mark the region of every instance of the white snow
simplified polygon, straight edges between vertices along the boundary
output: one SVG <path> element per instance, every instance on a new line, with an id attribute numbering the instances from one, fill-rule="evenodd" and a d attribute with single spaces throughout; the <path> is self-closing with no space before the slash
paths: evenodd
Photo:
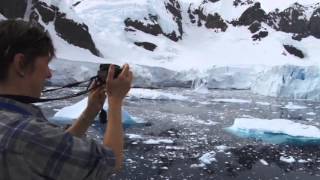
<path id="1" fill-rule="evenodd" d="M 217 160 L 215 159 L 216 153 L 214 151 L 210 151 L 210 152 L 204 154 L 199 158 L 200 162 L 206 165 L 210 164 L 215 161 Z"/>
<path id="2" fill-rule="evenodd" d="M 250 132 L 251 131 L 255 131 L 263 133 L 285 134 L 287 135 L 296 137 L 313 138 L 320 138 L 320 129 L 316 127 L 311 125 L 307 125 L 291 121 L 292 120 L 280 119 L 274 119 L 268 120 L 270 119 L 248 118 L 236 118 L 233 124 L 229 129 L 235 131 L 246 131 Z"/>
<path id="3" fill-rule="evenodd" d="M 280 162 L 281 161 L 288 163 L 294 163 L 295 161 L 295 159 L 291 156 L 287 157 L 281 156 L 280 158 Z"/>

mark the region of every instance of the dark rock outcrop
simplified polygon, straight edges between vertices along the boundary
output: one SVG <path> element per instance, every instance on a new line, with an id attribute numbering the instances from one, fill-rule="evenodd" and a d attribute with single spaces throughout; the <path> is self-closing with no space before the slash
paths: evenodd
<path id="1" fill-rule="evenodd" d="M 39 20 L 38 17 L 40 16 L 43 22 L 47 24 L 50 22 L 54 21 L 57 12 L 58 14 L 59 10 L 57 7 L 50 5 L 52 6 L 50 6 L 43 2 L 39 1 L 40 2 L 35 3 L 32 9 L 31 18 L 34 19 Z"/>
<path id="2" fill-rule="evenodd" d="M 309 26 L 311 36 L 312 35 L 317 38 L 320 38 L 320 8 L 319 8 L 315 10 L 312 15 L 310 19 Z"/>
<path id="3" fill-rule="evenodd" d="M 257 33 L 252 36 L 252 38 L 254 41 L 258 40 L 262 40 L 260 39 L 264 38 L 268 36 L 268 31 L 261 31 Z"/>
<path id="4" fill-rule="evenodd" d="M 24 18 L 24 17 L 28 3 L 28 0 L 1 0 L 0 3 L 0 13 L 4 16 L 9 19 L 18 18 Z"/>
<path id="5" fill-rule="evenodd" d="M 229 27 L 228 26 L 221 17 L 218 13 L 216 13 L 213 15 L 209 14 L 207 17 L 206 21 L 205 26 L 210 29 L 221 29 L 223 31 L 227 31 L 225 30 Z"/>
<path id="6" fill-rule="evenodd" d="M 253 5 L 255 6 L 250 7 L 245 11 L 243 13 L 240 17 L 238 22 L 237 24 L 239 25 L 243 25 L 247 26 L 252 24 L 252 23 L 256 21 L 261 22 L 262 22 L 266 21 L 268 17 L 264 10 L 261 8 L 261 4 L 258 2 Z"/>
<path id="7" fill-rule="evenodd" d="M 291 7 L 284 10 L 285 11 L 280 12 L 278 17 L 280 20 L 278 26 L 280 31 L 291 33 L 295 33 L 302 34 L 306 32 L 308 32 L 308 21 L 306 18 L 305 12 L 305 8 L 301 5 L 297 3 L 296 3 Z"/>
<path id="8" fill-rule="evenodd" d="M 172 20 L 176 23 L 178 28 L 177 31 L 173 30 L 172 32 L 164 32 L 158 22 L 158 16 L 149 14 L 147 18 L 146 16 L 143 20 L 134 20 L 130 18 L 127 18 L 124 22 L 126 27 L 125 28 L 126 31 L 132 31 L 139 30 L 143 32 L 157 36 L 157 35 L 162 34 L 167 37 L 173 41 L 177 41 L 181 39 L 183 34 L 182 21 L 181 8 L 179 2 L 176 0 L 166 0 L 164 3 L 166 9 L 168 13 L 171 13 L 173 18 Z"/>
<path id="9" fill-rule="evenodd" d="M 218 13 L 210 14 L 210 13 L 206 15 L 203 11 L 205 9 L 201 6 L 204 6 L 208 2 L 205 0 L 200 7 L 196 8 L 192 7 L 192 5 L 189 6 L 188 11 L 189 17 L 192 24 L 193 22 L 193 24 L 197 22 L 197 24 L 199 27 L 203 25 L 204 24 L 206 28 L 211 29 L 219 29 L 224 32 L 228 28 L 228 24 L 227 23 Z M 209 1 L 212 3 L 217 2 L 218 0 L 216 1 Z"/>
<path id="10" fill-rule="evenodd" d="M 234 0 L 233 2 L 233 6 L 237 7 L 240 6 L 245 5 L 249 5 L 254 3 L 253 0 Z"/>
<path id="11" fill-rule="evenodd" d="M 250 25 L 248 29 L 249 29 L 251 33 L 255 33 L 259 31 L 261 28 L 262 27 L 260 22 L 256 21 Z"/>
<path id="12" fill-rule="evenodd" d="M 157 46 L 155 44 L 148 42 L 134 42 L 135 45 L 142 47 L 147 50 L 152 51 L 154 51 L 155 50 Z"/>
<path id="13" fill-rule="evenodd" d="M 304 58 L 305 56 L 303 52 L 295 47 L 291 45 L 283 45 L 287 52 L 291 54 L 300 58 Z"/>
<path id="14" fill-rule="evenodd" d="M 137 20 L 132 20 L 131 18 L 127 18 L 124 22 L 126 27 L 129 28 L 131 28 L 142 31 L 143 32 L 157 36 L 158 35 L 163 33 L 161 28 L 157 21 L 158 19 L 158 17 L 154 15 L 149 14 L 149 18 L 144 18 L 145 22 L 144 22 Z"/>
<path id="15" fill-rule="evenodd" d="M 55 25 L 55 29 L 58 34 L 58 35 L 71 44 L 90 50 L 91 53 L 97 56 L 101 56 L 100 52 L 96 49 L 95 45 L 89 32 L 87 25 L 78 23 L 70 19 L 66 18 L 66 14 L 62 13 L 58 13 L 58 14 L 54 23 Z"/>

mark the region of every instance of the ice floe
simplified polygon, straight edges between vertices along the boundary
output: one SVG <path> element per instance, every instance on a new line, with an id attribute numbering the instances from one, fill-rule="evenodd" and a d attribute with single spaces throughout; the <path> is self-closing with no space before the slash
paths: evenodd
<path id="1" fill-rule="evenodd" d="M 174 94 L 163 92 L 162 92 L 158 90 L 143 89 L 133 88 L 135 89 L 131 89 L 129 93 L 129 98 L 132 99 L 142 99 L 159 100 L 187 100 L 187 97 L 181 96 L 183 95 Z"/>
<path id="2" fill-rule="evenodd" d="M 65 107 L 56 112 L 52 118 L 49 118 L 49 122 L 50 121 L 57 124 L 72 124 L 81 114 L 85 109 L 87 105 L 88 98 L 86 97 L 80 101 L 70 106 Z M 145 122 L 144 121 L 138 118 L 133 117 L 126 111 L 122 110 L 122 121 L 125 127 L 128 127 L 137 124 L 142 124 Z M 108 107 L 107 103 L 105 103 L 103 109 L 107 111 Z"/>
<path id="3" fill-rule="evenodd" d="M 291 156 L 287 157 L 281 156 L 280 158 L 280 162 L 281 161 L 288 163 L 294 163 L 295 161 L 295 159 Z"/>
<path id="4" fill-rule="evenodd" d="M 287 102 L 289 103 L 287 105 L 282 108 L 284 108 L 292 110 L 306 109 L 307 107 L 306 106 L 296 105 L 291 102 Z"/>
<path id="5" fill-rule="evenodd" d="M 216 157 L 216 152 L 212 151 L 207 153 L 206 153 L 202 155 L 199 159 L 201 163 L 206 165 L 210 164 L 215 161 L 216 161 L 215 155 Z"/>
<path id="6" fill-rule="evenodd" d="M 232 126 L 226 129 L 233 133 L 242 137 L 252 137 L 268 141 L 275 143 L 282 143 L 290 141 L 301 141 L 305 142 L 312 141 L 320 141 L 320 129 L 314 126 L 295 122 L 290 120 L 284 119 L 274 119 L 268 120 L 270 119 L 248 118 L 236 118 Z"/>
<path id="7" fill-rule="evenodd" d="M 215 99 L 211 101 L 217 102 L 230 103 L 250 103 L 252 102 L 248 100 L 238 99 Z"/>

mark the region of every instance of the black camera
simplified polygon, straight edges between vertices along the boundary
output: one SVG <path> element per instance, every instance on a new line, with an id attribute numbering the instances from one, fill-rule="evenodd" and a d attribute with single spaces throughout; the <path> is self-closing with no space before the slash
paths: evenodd
<path id="1" fill-rule="evenodd" d="M 114 77 L 113 77 L 114 79 L 117 78 L 122 71 L 122 68 L 120 66 L 112 64 L 100 64 L 100 65 L 97 75 L 98 81 L 102 82 L 100 83 L 105 83 L 106 77 L 107 77 L 110 65 L 113 65 L 115 69 Z"/>

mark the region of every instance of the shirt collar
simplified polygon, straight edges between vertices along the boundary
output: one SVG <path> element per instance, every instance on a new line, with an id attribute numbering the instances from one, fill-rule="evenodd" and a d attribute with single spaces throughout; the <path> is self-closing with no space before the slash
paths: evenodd
<path id="1" fill-rule="evenodd" d="M 44 117 L 44 116 L 40 108 L 30 103 L 30 104 L 23 102 L 19 101 L 19 98 L 15 98 L 3 97 L 0 96 L 0 102 L 16 106 L 18 108 L 25 111 L 34 116 L 40 117 Z"/>

